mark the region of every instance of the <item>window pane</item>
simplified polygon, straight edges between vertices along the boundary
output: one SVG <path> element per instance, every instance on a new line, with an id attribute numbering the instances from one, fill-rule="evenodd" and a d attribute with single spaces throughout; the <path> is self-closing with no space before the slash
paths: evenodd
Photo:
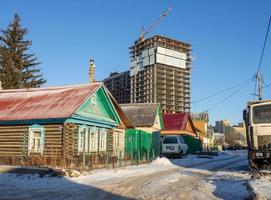
<path id="1" fill-rule="evenodd" d="M 34 131 L 34 138 L 40 138 L 41 136 L 41 132 L 39 131 Z"/>
<path id="2" fill-rule="evenodd" d="M 35 146 L 35 139 L 32 139 L 32 143 L 31 150 L 34 150 Z"/>
<path id="3" fill-rule="evenodd" d="M 180 137 L 180 139 L 181 143 L 185 143 L 183 137 Z"/>
<path id="4" fill-rule="evenodd" d="M 40 139 L 37 139 L 37 143 L 36 141 L 37 146 L 36 150 L 39 151 L 41 146 L 40 143 Z"/>
<path id="5" fill-rule="evenodd" d="M 254 116 L 254 123 L 271 123 L 271 106 L 269 105 L 265 106 L 261 106 L 255 107 L 253 112 Z"/>
<path id="6" fill-rule="evenodd" d="M 179 143 L 177 141 L 177 137 L 165 137 L 163 141 L 164 144 L 174 144 Z"/>

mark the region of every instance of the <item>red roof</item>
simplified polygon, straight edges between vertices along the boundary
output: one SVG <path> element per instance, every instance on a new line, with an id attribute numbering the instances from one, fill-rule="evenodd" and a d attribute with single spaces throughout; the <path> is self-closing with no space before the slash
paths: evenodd
<path id="1" fill-rule="evenodd" d="M 80 85 L 57 87 L 40 88 L 26 89 L 2 90 L 0 92 L 0 120 L 4 121 L 15 120 L 47 119 L 56 118 L 67 118 L 71 116 L 76 110 L 97 88 L 101 86 L 101 83 L 94 83 L 90 84 Z"/>
<path id="2" fill-rule="evenodd" d="M 164 131 L 165 130 L 186 130 L 187 124 L 189 120 L 190 119 L 191 119 L 189 114 L 184 112 L 180 113 L 168 114 L 163 114 Z"/>

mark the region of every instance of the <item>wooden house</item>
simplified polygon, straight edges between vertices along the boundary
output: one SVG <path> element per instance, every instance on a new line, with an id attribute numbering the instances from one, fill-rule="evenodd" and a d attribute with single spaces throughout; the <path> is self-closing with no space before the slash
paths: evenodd
<path id="1" fill-rule="evenodd" d="M 163 129 L 163 124 L 162 115 L 160 107 L 160 104 L 156 103 L 131 103 L 129 104 L 120 104 L 121 107 L 123 111 L 128 118 L 133 124 L 136 129 L 141 130 L 142 130 L 148 133 L 159 132 Z"/>
<path id="2" fill-rule="evenodd" d="M 195 127 L 189 114 L 190 113 L 183 112 L 181 113 L 163 114 L 163 116 L 164 130 L 161 131 L 161 135 L 189 135 L 193 137 L 197 137 L 197 132 Z"/>
<path id="3" fill-rule="evenodd" d="M 170 135 L 182 135 L 189 148 L 188 151 L 189 153 L 193 153 L 197 151 L 201 151 L 202 147 L 201 142 L 198 137 L 197 131 L 194 125 L 191 117 L 189 113 L 183 112 L 179 113 L 165 114 L 163 114 L 163 118 L 164 128 L 161 132 L 161 136 Z"/>
<path id="4" fill-rule="evenodd" d="M 116 128 L 123 129 L 127 126 L 131 127 L 123 116 L 122 112 L 112 99 L 108 91 L 102 83 L 93 83 L 82 85 L 28 89 L 6 90 L 0 90 L 0 164 L 7 164 L 44 165 L 90 165 L 94 162 L 93 155 L 97 155 L 94 160 L 101 159 L 108 164 L 113 153 L 113 140 Z M 115 136 L 115 139 L 119 137 Z"/>
<path id="5" fill-rule="evenodd" d="M 120 104 L 121 107 L 124 113 L 132 123 L 135 129 L 128 129 L 125 134 L 126 140 L 125 144 L 126 150 L 126 155 L 130 155 L 130 157 L 137 157 L 140 161 L 140 159 L 150 157 L 153 159 L 160 155 L 160 132 L 163 128 L 163 123 L 161 111 L 160 104 L 154 103 L 133 103 L 129 104 Z"/>
<path id="6" fill-rule="evenodd" d="M 125 114 L 121 107 L 117 102 L 111 93 L 108 90 L 108 93 L 113 104 L 121 120 L 119 126 L 116 127 L 111 130 L 113 135 L 113 143 L 112 147 L 113 151 L 113 156 L 116 157 L 123 159 L 125 155 L 125 131 L 128 129 L 134 129 L 134 125 L 133 124 Z"/>
<path id="7" fill-rule="evenodd" d="M 191 115 L 193 123 L 202 142 L 202 146 L 203 150 L 210 150 L 211 148 L 212 139 L 212 135 L 210 135 L 208 134 L 208 130 L 209 124 L 208 126 L 209 120 L 209 118 L 208 113 L 202 112 L 200 113 L 192 113 Z"/>

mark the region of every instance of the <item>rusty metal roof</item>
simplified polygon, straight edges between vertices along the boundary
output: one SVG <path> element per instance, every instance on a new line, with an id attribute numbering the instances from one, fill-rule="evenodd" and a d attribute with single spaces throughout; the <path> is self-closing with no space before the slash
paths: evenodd
<path id="1" fill-rule="evenodd" d="M 54 87 L 42 88 L 22 89 L 6 90 L 0 90 L 0 121 L 26 120 L 39 119 L 49 119 L 66 118 L 70 117 L 77 108 L 94 92 L 103 84 L 101 83 L 94 83 L 90 84 L 79 85 L 69 86 Z"/>
<path id="2" fill-rule="evenodd" d="M 179 113 L 163 114 L 164 130 L 161 131 L 161 134 L 165 135 L 174 134 L 180 134 L 189 135 L 194 137 L 198 135 L 197 134 L 195 127 L 191 118 L 190 114 L 186 112 L 181 112 Z"/>
<path id="3" fill-rule="evenodd" d="M 164 129 L 167 130 L 186 130 L 186 127 L 189 120 L 189 114 L 184 112 L 180 113 L 168 114 L 163 114 Z"/>

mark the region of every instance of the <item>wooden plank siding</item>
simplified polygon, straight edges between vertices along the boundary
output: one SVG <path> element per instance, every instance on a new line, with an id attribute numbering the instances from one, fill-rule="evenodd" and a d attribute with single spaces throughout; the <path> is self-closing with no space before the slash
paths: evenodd
<path id="1" fill-rule="evenodd" d="M 20 126 L 0 126 L 0 164 L 21 164 L 21 161 L 28 162 L 32 159 L 31 163 L 33 164 L 33 157 L 39 157 L 39 165 L 45 164 L 49 164 L 53 160 L 59 160 L 57 162 L 62 159 L 63 133 L 62 135 L 63 127 L 61 124 L 55 124 L 51 125 L 43 125 L 45 132 L 45 146 L 43 155 L 37 154 L 32 153 L 28 154 L 28 138 L 29 128 L 32 127 L 28 125 Z M 27 165 L 29 164 L 23 163 Z"/>
<path id="2" fill-rule="evenodd" d="M 21 157 L 23 154 L 23 141 L 24 135 L 26 136 L 25 140 L 26 140 L 24 147 L 27 151 L 27 147 L 28 127 L 26 126 L 1 126 L 0 129 L 0 157 L 4 156 Z"/>
<path id="3" fill-rule="evenodd" d="M 77 152 L 77 140 L 78 126 L 74 125 L 76 124 L 69 123 L 64 125 L 63 143 L 63 159 L 66 160 L 73 160 L 74 156 L 76 156 Z"/>
<path id="4" fill-rule="evenodd" d="M 110 129 L 108 132 L 108 148 L 109 156 L 112 157 L 113 155 L 113 147 L 114 137 L 114 133 L 113 129 Z"/>
<path id="5" fill-rule="evenodd" d="M 48 166 L 52 167 L 56 166 L 69 167 L 73 166 L 78 167 L 82 166 L 83 156 L 82 152 L 78 153 L 78 133 L 80 125 L 72 123 L 43 125 L 45 133 L 45 142 L 44 151 L 42 155 L 38 153 L 28 153 L 28 138 L 30 125 L 18 126 L 0 126 L 0 164 L 35 166 Z M 86 165 L 90 167 L 88 168 L 105 167 L 106 151 L 98 151 L 96 152 L 86 153 Z M 109 129 L 107 134 L 109 159 L 109 164 L 113 164 L 117 162 L 116 155 L 114 155 L 114 129 Z"/>

